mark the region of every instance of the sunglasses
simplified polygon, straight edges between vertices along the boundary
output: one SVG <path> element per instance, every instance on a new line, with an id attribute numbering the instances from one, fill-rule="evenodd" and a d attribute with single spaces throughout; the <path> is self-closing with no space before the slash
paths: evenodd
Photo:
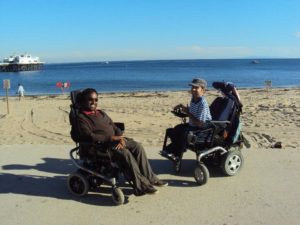
<path id="1" fill-rule="evenodd" d="M 88 98 L 88 101 L 93 101 L 98 102 L 98 98 Z"/>

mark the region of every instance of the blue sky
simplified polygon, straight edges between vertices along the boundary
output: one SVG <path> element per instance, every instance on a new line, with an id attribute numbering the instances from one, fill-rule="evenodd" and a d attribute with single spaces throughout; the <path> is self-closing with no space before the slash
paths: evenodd
<path id="1" fill-rule="evenodd" d="M 164 59 L 194 59 L 249 58 L 261 57 L 268 58 L 278 57 L 287 58 L 300 58 L 300 0 L 181 0 L 151 0 L 147 1 L 137 0 L 49 0 L 0 0 L 0 60 L 12 54 L 29 53 L 35 56 L 39 56 L 44 62 L 68 62 L 91 61 Z"/>

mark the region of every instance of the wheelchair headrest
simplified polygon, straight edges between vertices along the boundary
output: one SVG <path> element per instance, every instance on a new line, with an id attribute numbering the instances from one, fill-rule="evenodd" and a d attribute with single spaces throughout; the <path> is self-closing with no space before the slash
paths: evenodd
<path id="1" fill-rule="evenodd" d="M 230 94 L 234 89 L 234 84 L 229 82 L 213 82 L 212 85 L 214 88 L 221 91 L 226 95 Z"/>
<path id="2" fill-rule="evenodd" d="M 84 89 L 80 89 L 72 91 L 71 90 L 70 95 L 71 101 L 73 106 L 78 105 L 81 101 L 81 93 L 82 93 Z"/>
<path id="3" fill-rule="evenodd" d="M 236 102 L 240 109 L 241 111 L 243 105 L 242 105 L 240 97 L 238 92 L 233 83 L 229 82 L 224 82 L 224 81 L 222 82 L 213 82 L 212 85 L 214 88 L 220 91 L 227 97 L 231 99 Z"/>

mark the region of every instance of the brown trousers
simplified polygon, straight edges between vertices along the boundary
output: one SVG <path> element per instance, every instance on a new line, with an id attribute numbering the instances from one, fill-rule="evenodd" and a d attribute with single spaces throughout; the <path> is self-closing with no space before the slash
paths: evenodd
<path id="1" fill-rule="evenodd" d="M 159 178 L 154 174 L 152 170 L 143 146 L 139 143 L 132 139 L 128 138 L 126 140 L 126 148 L 118 150 L 112 150 L 112 157 L 116 163 L 117 163 L 127 179 L 131 182 L 137 194 L 142 193 L 147 187 L 153 183 Z"/>

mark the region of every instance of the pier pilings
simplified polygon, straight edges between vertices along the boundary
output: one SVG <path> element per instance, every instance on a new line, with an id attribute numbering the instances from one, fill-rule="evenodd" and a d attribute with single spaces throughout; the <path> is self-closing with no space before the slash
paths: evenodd
<path id="1" fill-rule="evenodd" d="M 39 70 L 41 69 L 43 64 L 41 63 L 28 64 L 12 63 L 2 63 L 4 64 L 0 64 L 0 72 L 13 72 L 26 71 Z"/>

